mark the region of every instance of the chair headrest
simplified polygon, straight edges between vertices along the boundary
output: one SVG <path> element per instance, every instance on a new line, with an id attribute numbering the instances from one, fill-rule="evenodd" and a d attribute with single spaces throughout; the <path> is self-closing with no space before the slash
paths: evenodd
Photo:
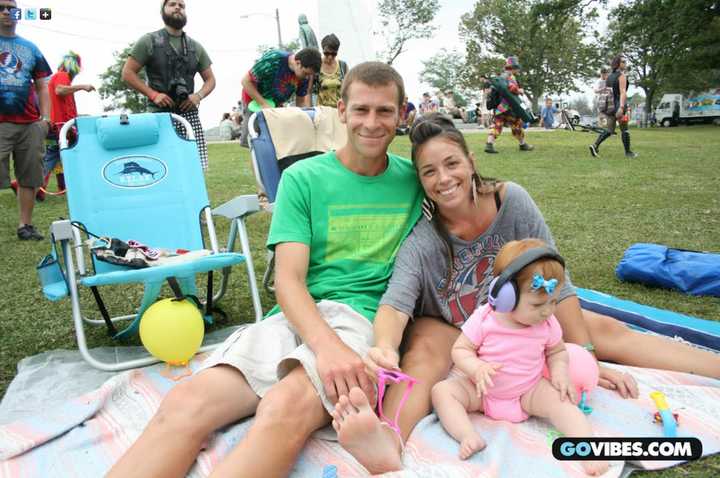
<path id="1" fill-rule="evenodd" d="M 96 124 L 97 136 L 98 140 L 104 149 L 109 150 L 124 148 L 129 148 L 148 145 L 157 143 L 160 135 L 160 127 L 158 121 L 158 115 L 147 113 L 142 114 L 127 115 L 104 117 L 98 118 Z"/>

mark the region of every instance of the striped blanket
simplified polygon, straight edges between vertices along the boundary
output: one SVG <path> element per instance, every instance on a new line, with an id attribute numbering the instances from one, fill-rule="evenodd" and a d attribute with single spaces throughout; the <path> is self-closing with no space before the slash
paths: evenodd
<path id="1" fill-rule="evenodd" d="M 163 365 L 124 372 L 113 376 L 98 388 L 79 397 L 46 407 L 37 406 L 34 413 L 0 426 L 0 477 L 101 477 L 139 435 L 167 392 L 175 383 L 162 375 Z M 442 428 L 434 414 L 419 423 L 407 443 L 404 458 L 405 471 L 382 475 L 389 477 L 469 477 L 530 476 L 535 477 L 584 476 L 578 464 L 553 460 L 550 447 L 552 431 L 543 420 L 531 419 L 521 424 L 493 421 L 481 415 L 475 415 L 473 419 L 489 446 L 466 462 L 457 459 L 458 445 Z M 662 436 L 662 428 L 653 421 L 654 406 L 648 393 L 658 389 L 665 394 L 671 407 L 679 414 L 679 436 L 696 436 L 702 441 L 704 455 L 720 452 L 720 381 L 680 373 L 625 367 L 616 367 L 633 373 L 640 385 L 641 395 L 638 400 L 625 400 L 603 388 L 593 392 L 590 403 L 594 410 L 589 417 L 598 435 L 615 437 Z M 313 438 L 307 443 L 290 476 L 320 478 L 326 465 L 336 465 L 340 478 L 367 476 L 367 472 L 335 442 Z M 246 419 L 215 434 L 187 476 L 206 477 L 215 465 L 247 432 L 253 419 Z M 628 465 L 649 469 L 667 468 L 677 463 L 664 461 L 640 461 L 630 464 L 615 461 L 605 476 L 615 477 L 627 475 Z M 5 423 L 12 414 L 5 400 L 0 408 L 0 423 Z M 38 388 L 29 395 L 36 397 L 44 391 Z M 23 379 L 22 368 L 15 380 Z M 198 357 L 191 366 L 197 367 Z"/>

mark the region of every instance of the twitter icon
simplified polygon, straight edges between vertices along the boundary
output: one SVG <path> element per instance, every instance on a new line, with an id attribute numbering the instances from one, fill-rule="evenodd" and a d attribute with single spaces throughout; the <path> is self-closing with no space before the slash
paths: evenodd
<path id="1" fill-rule="evenodd" d="M 27 8 L 25 11 L 25 19 L 28 20 L 36 20 L 37 18 L 37 10 L 34 8 Z"/>

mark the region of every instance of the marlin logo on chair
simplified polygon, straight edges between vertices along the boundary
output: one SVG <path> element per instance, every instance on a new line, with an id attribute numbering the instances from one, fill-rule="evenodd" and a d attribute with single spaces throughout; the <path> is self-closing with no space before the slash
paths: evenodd
<path id="1" fill-rule="evenodd" d="M 114 186 L 124 188 L 142 188 L 149 187 L 162 181 L 167 174 L 167 167 L 164 162 L 151 156 L 135 155 L 116 158 L 108 162 L 104 167 L 102 173 L 103 177 L 106 181 Z"/>

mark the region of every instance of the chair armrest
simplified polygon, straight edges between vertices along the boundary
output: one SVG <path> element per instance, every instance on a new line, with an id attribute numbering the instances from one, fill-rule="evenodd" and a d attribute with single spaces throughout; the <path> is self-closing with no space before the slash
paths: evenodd
<path id="1" fill-rule="evenodd" d="M 70 220 L 57 220 L 52 223 L 50 228 L 52 236 L 56 241 L 69 240 L 73 240 L 73 234 L 71 222 Z"/>
<path id="2" fill-rule="evenodd" d="M 256 195 L 241 195 L 243 196 L 238 196 L 212 210 L 212 215 L 222 216 L 231 219 L 239 217 L 244 217 L 254 213 L 260 211 L 259 201 Z"/>

